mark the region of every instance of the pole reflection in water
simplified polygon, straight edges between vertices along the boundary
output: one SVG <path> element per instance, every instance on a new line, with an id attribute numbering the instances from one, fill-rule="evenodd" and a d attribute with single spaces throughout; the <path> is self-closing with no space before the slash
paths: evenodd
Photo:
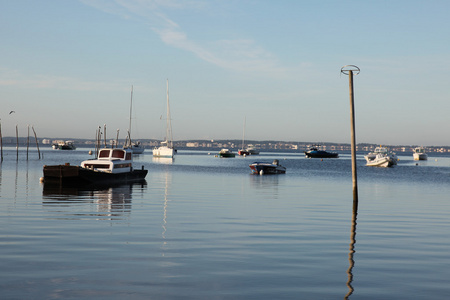
<path id="1" fill-rule="evenodd" d="M 163 249 L 162 256 L 166 256 L 164 251 L 167 244 L 166 238 L 167 226 L 167 218 L 168 206 L 169 198 L 168 200 L 169 190 L 169 183 L 171 180 L 169 172 L 165 172 L 165 186 L 164 193 L 163 212 L 162 235 L 163 243 L 162 247 Z"/>
<path id="2" fill-rule="evenodd" d="M 347 271 L 348 278 L 347 285 L 347 286 L 349 290 L 347 294 L 345 295 L 344 299 L 347 299 L 353 294 L 354 290 L 352 283 L 353 281 L 353 270 L 355 263 L 354 258 L 356 239 L 356 233 L 357 217 L 358 203 L 358 199 L 357 195 L 354 195 L 353 204 L 353 209 L 351 227 L 350 241 L 349 252 L 349 267 Z"/>

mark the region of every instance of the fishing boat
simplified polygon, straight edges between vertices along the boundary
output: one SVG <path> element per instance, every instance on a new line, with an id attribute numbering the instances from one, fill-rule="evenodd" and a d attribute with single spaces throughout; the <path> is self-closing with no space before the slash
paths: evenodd
<path id="1" fill-rule="evenodd" d="M 309 158 L 338 158 L 338 153 L 330 152 L 325 151 L 320 149 L 320 145 L 312 145 L 309 149 L 308 151 L 304 151 L 306 157 Z"/>
<path id="2" fill-rule="evenodd" d="M 44 165 L 43 170 L 44 177 L 43 178 L 45 183 L 49 183 L 65 185 L 74 185 L 105 184 L 124 183 L 144 180 L 148 170 L 145 170 L 143 165 L 141 169 L 133 169 L 132 164 L 132 149 L 114 149 L 104 148 L 99 150 L 97 158 L 83 161 L 80 166 L 67 164 L 61 165 Z"/>
<path id="3" fill-rule="evenodd" d="M 169 88 L 168 79 L 167 81 L 167 107 L 166 112 L 167 110 L 166 123 L 166 137 L 165 141 L 161 142 L 161 146 L 153 148 L 153 156 L 156 157 L 166 157 L 173 158 L 175 153 L 177 152 L 173 145 L 172 129 L 170 112 L 169 97 Z"/>
<path id="4" fill-rule="evenodd" d="M 417 147 L 413 149 L 413 159 L 416 160 L 427 160 L 428 157 L 425 151 L 425 148 L 423 147 Z"/>
<path id="5" fill-rule="evenodd" d="M 252 171 L 252 174 L 257 174 L 261 175 L 268 174 L 282 174 L 286 173 L 286 169 L 284 166 L 280 165 L 278 160 L 275 159 L 272 163 L 262 162 L 254 162 L 251 164 L 249 166 Z"/>
<path id="6" fill-rule="evenodd" d="M 247 148 L 245 148 L 245 135 L 246 119 L 244 118 L 243 134 L 243 138 L 242 142 L 241 149 L 238 150 L 238 155 L 244 156 L 251 155 L 259 155 L 259 151 L 249 144 Z"/>
<path id="7" fill-rule="evenodd" d="M 130 109 L 129 124 L 128 135 L 125 144 L 123 148 L 125 149 L 129 149 L 131 150 L 133 154 L 141 154 L 143 153 L 145 149 L 144 147 L 139 141 L 133 142 L 131 138 L 132 116 L 132 109 L 133 91 L 133 87 L 132 85 L 131 92 Z"/>
<path id="8" fill-rule="evenodd" d="M 224 157 L 226 158 L 231 157 L 235 157 L 235 152 L 234 154 L 231 150 L 227 149 L 224 148 L 219 151 L 219 157 Z"/>
<path id="9" fill-rule="evenodd" d="M 381 147 L 376 147 L 374 151 L 369 153 L 363 157 L 366 159 L 366 165 L 368 166 L 385 167 L 391 167 L 398 164 L 397 163 L 398 159 L 395 153 L 391 152 L 385 147 L 379 146 Z"/>
<path id="10" fill-rule="evenodd" d="M 75 150 L 76 148 L 75 144 L 74 146 L 74 141 L 69 140 L 65 141 L 61 140 L 56 140 L 58 141 L 53 141 L 52 146 L 53 149 L 56 150 Z"/>

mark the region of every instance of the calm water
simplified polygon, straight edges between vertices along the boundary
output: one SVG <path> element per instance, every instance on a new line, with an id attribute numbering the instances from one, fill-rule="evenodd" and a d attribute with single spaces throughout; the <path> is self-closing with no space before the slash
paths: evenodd
<path id="1" fill-rule="evenodd" d="M 152 158 L 150 151 L 135 158 L 135 167 L 144 166 L 150 170 L 145 184 L 118 186 L 100 190 L 48 189 L 39 182 L 44 164 L 78 163 L 89 157 L 86 149 L 63 151 L 43 150 L 44 159 L 38 161 L 36 151 L 30 152 L 28 162 L 23 149 L 17 163 L 15 149 L 8 148 L 0 172 L 0 283 L 1 299 L 346 299 L 449 299 L 450 292 L 450 156 L 430 154 L 429 161 L 415 163 L 411 154 L 401 155 L 399 165 L 388 169 L 365 167 L 362 154 L 358 158 L 359 203 L 356 222 L 352 222 L 353 208 L 350 156 L 344 154 L 338 159 L 305 159 L 302 155 L 293 153 L 265 153 L 256 157 L 221 159 L 202 151 L 181 151 L 174 160 Z M 287 168 L 287 174 L 271 176 L 250 175 L 248 164 L 254 161 L 271 161 L 275 158 Z"/>

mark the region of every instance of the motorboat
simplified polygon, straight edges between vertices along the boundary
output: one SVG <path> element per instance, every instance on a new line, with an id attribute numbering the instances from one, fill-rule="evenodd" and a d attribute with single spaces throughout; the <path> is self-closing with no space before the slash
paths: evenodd
<path id="1" fill-rule="evenodd" d="M 217 156 L 222 157 L 235 157 L 235 152 L 234 154 L 231 150 L 227 149 L 224 148 L 219 151 L 219 155 Z"/>
<path id="2" fill-rule="evenodd" d="M 55 140 L 57 141 L 53 141 L 52 148 L 55 150 L 75 150 L 76 148 L 75 144 L 74 146 L 74 141 L 69 140 L 65 141 L 61 140 Z"/>
<path id="3" fill-rule="evenodd" d="M 427 160 L 428 156 L 425 151 L 425 148 L 423 147 L 417 147 L 413 149 L 413 159 L 416 160 Z"/>
<path id="4" fill-rule="evenodd" d="M 116 183 L 123 183 L 144 180 L 148 170 L 144 170 L 144 166 L 140 169 L 134 169 L 132 166 L 132 150 L 115 148 L 117 149 L 104 148 L 99 150 L 97 158 L 82 161 L 80 166 L 67 164 L 61 165 L 44 165 L 43 170 L 44 176 L 43 178 L 45 183 L 54 183 L 72 185 L 105 184 Z"/>
<path id="5" fill-rule="evenodd" d="M 319 145 L 314 145 L 310 147 L 308 151 L 304 151 L 306 157 L 309 158 L 338 158 L 338 153 L 332 152 L 328 152 L 319 148 L 321 146 Z"/>
<path id="6" fill-rule="evenodd" d="M 166 127 L 166 140 L 162 142 L 160 146 L 153 149 L 153 155 L 154 157 L 158 157 L 173 158 L 177 151 L 174 147 L 173 144 L 172 130 L 171 121 L 170 111 L 169 98 L 169 92 L 168 79 L 167 81 L 167 106 Z"/>
<path id="7" fill-rule="evenodd" d="M 251 164 L 249 166 L 252 171 L 252 174 L 257 174 L 261 175 L 268 174 L 282 174 L 286 173 L 286 169 L 284 166 L 280 165 L 278 160 L 275 159 L 272 163 L 262 162 L 254 162 Z"/>
<path id="8" fill-rule="evenodd" d="M 379 146 L 381 147 L 376 147 L 374 151 L 369 153 L 363 157 L 366 159 L 366 165 L 369 166 L 386 167 L 390 167 L 398 164 L 397 163 L 398 159 L 395 153 L 389 151 L 386 147 L 383 147 Z"/>

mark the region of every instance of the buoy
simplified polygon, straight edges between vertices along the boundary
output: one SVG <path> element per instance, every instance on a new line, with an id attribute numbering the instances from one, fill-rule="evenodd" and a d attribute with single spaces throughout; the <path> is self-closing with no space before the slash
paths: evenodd
<path id="1" fill-rule="evenodd" d="M 89 150 L 89 155 L 92 155 L 92 150 Z"/>
<path id="2" fill-rule="evenodd" d="M 263 175 L 264 173 L 264 171 L 262 169 L 260 172 L 260 175 Z"/>
<path id="3" fill-rule="evenodd" d="M 43 181 L 44 183 L 44 177 L 40 177 L 39 181 L 42 183 Z"/>

